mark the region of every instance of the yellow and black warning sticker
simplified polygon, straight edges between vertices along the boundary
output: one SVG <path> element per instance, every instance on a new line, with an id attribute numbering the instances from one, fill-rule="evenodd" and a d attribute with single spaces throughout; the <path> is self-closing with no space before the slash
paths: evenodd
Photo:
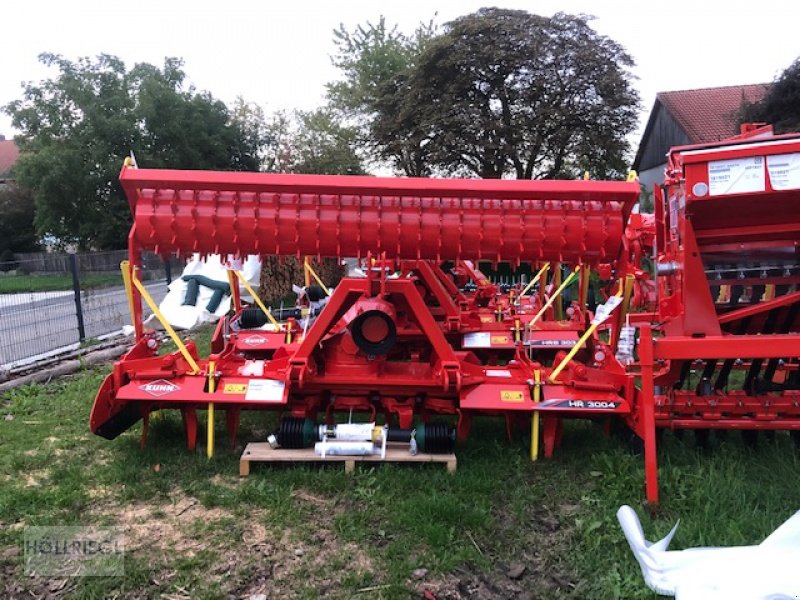
<path id="1" fill-rule="evenodd" d="M 245 394 L 248 387 L 248 383 L 226 383 L 223 388 L 223 394 Z"/>
<path id="2" fill-rule="evenodd" d="M 491 338 L 491 343 L 492 345 L 499 344 L 508 344 L 509 342 L 509 336 L 507 335 L 492 335 Z"/>
<path id="3" fill-rule="evenodd" d="M 506 390 L 500 390 L 500 398 L 502 402 L 513 403 L 521 403 L 524 399 L 524 395 L 522 391 Z"/>

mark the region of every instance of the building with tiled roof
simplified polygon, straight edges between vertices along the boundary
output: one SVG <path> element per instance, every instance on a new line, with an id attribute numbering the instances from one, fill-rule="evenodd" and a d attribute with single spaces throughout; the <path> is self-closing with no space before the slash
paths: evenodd
<path id="1" fill-rule="evenodd" d="M 667 152 L 674 146 L 718 141 L 739 134 L 738 116 L 743 105 L 757 102 L 763 98 L 770 84 L 744 85 L 664 92 L 658 93 L 646 126 L 632 168 L 638 172 L 640 181 L 650 190 L 654 183 L 662 183 Z"/>
<path id="2" fill-rule="evenodd" d="M 19 149 L 14 140 L 6 140 L 4 136 L 0 135 L 0 182 L 4 182 L 8 178 L 11 168 L 17 160 L 19 156 Z"/>

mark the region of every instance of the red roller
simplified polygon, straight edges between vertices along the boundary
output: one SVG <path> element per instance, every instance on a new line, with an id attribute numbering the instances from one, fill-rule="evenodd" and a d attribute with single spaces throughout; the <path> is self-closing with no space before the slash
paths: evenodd
<path id="1" fill-rule="evenodd" d="M 628 212 L 640 193 L 638 182 L 416 179 L 140 169 L 124 168 L 120 177 L 135 217 L 135 237 L 141 248 L 157 252 L 283 255 L 314 255 L 330 257 L 358 257 L 385 252 L 389 258 L 442 260 L 477 259 L 509 262 L 547 260 L 596 262 L 616 258 Z"/>

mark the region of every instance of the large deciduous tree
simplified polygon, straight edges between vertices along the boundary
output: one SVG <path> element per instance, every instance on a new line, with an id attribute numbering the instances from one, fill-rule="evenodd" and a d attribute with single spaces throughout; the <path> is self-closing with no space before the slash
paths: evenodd
<path id="1" fill-rule="evenodd" d="M 412 35 L 403 34 L 395 27 L 389 28 L 383 16 L 376 24 L 368 23 L 349 32 L 342 24 L 334 33 L 335 53 L 332 63 L 341 70 L 344 79 L 328 84 L 329 105 L 346 121 L 354 124 L 360 142 L 374 160 L 390 162 L 399 170 L 410 176 L 428 176 L 430 171 L 422 138 L 407 130 L 401 133 L 395 128 L 389 132 L 379 131 L 378 122 L 381 116 L 393 111 L 392 100 L 399 84 L 414 67 L 422 51 L 436 35 L 437 27 L 433 21 L 420 25 Z"/>
<path id="2" fill-rule="evenodd" d="M 359 85 L 370 92 L 361 109 L 371 140 L 382 156 L 410 176 L 440 173 L 490 178 L 508 177 L 529 178 L 577 177 L 586 172 L 604 178 L 621 175 L 625 170 L 626 136 L 635 126 L 639 98 L 630 84 L 632 59 L 619 44 L 591 29 L 588 17 L 557 14 L 549 18 L 515 10 L 486 8 L 446 24 L 441 34 L 421 38 L 423 43 L 411 44 L 417 37 L 405 38 L 406 64 L 371 87 Z M 365 44 L 350 51 L 357 56 L 369 56 L 375 45 Z M 338 85 L 354 87 L 352 72 L 345 69 L 346 79 Z M 416 47 L 419 53 L 408 58 L 408 53 Z"/>
<path id="3" fill-rule="evenodd" d="M 742 121 L 765 122 L 773 124 L 776 133 L 800 132 L 800 56 L 793 64 L 786 68 L 770 87 L 765 96 L 760 102 L 744 107 Z"/>
<path id="4" fill-rule="evenodd" d="M 110 55 L 79 59 L 73 62 L 55 54 L 41 54 L 40 61 L 58 71 L 56 77 L 24 86 L 23 98 L 4 107 L 22 134 L 17 139 L 23 153 L 14 168 L 19 184 L 34 190 L 37 228 L 49 241 L 58 245 L 75 244 L 79 249 L 124 247 L 130 223 L 130 212 L 117 179 L 124 158 L 133 150 L 140 165 L 151 167 L 228 169 L 255 169 L 259 165 L 240 129 L 223 103 L 186 85 L 181 60 L 166 58 L 162 69 L 148 64 L 137 64 L 129 72 L 122 61 Z"/>

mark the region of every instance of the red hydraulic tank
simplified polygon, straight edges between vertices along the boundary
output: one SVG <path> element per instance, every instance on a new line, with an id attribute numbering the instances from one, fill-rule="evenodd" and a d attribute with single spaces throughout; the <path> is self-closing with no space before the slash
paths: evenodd
<path id="1" fill-rule="evenodd" d="M 138 169 L 125 167 L 120 177 L 134 214 L 134 237 L 143 249 L 158 252 L 281 255 L 313 255 L 327 257 L 361 257 L 385 252 L 388 258 L 438 260 L 475 259 L 509 262 L 550 260 L 590 263 L 615 259 L 619 251 L 625 221 L 640 192 L 638 182 L 420 179 Z"/>

